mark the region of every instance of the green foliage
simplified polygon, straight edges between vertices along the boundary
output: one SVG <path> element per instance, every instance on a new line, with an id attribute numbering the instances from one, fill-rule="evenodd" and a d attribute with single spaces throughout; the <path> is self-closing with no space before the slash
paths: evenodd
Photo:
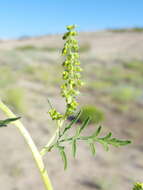
<path id="1" fill-rule="evenodd" d="M 35 74 L 35 79 L 39 81 L 45 83 L 43 84 L 47 84 L 49 81 L 49 74 L 50 76 L 49 72 L 50 71 L 48 71 L 43 67 L 44 68 L 40 67 L 42 68 L 38 67 L 36 69 L 35 67 L 34 76 Z"/>
<path id="2" fill-rule="evenodd" d="M 126 67 L 129 69 L 136 71 L 143 74 L 143 61 L 133 60 L 134 61 L 125 62 L 124 65 Z"/>
<path id="3" fill-rule="evenodd" d="M 135 183 L 134 188 L 133 186 L 133 190 L 143 190 L 143 183 Z"/>
<path id="4" fill-rule="evenodd" d="M 134 31 L 137 32 L 143 32 L 143 28 L 141 27 L 135 27 L 131 29 Z"/>
<path id="5" fill-rule="evenodd" d="M 8 124 L 13 122 L 14 121 L 15 121 L 21 118 L 19 117 L 15 118 L 11 118 L 4 120 L 0 120 L 0 127 L 7 127 Z"/>
<path id="6" fill-rule="evenodd" d="M 19 88 L 9 88 L 6 92 L 4 98 L 5 102 L 13 107 L 16 111 L 23 112 L 25 111 L 25 98 L 24 94 L 25 94 L 23 89 L 18 87 Z"/>
<path id="7" fill-rule="evenodd" d="M 14 75 L 10 69 L 11 68 L 5 67 L 7 66 L 2 66 L 0 70 L 0 87 L 3 88 L 1 87 L 6 87 L 11 84 L 15 82 L 16 80 L 14 76 Z"/>
<path id="8" fill-rule="evenodd" d="M 138 97 L 141 95 L 141 91 L 132 87 L 126 86 L 128 87 L 120 87 L 119 89 L 119 87 L 113 91 L 111 95 L 114 100 L 119 102 L 122 103 L 127 103 L 131 101 L 135 101 L 137 98 Z"/>
<path id="9" fill-rule="evenodd" d="M 24 72 L 28 74 L 33 78 L 38 81 L 43 82 L 41 83 L 47 84 L 49 80 L 49 75 L 50 75 L 48 70 L 47 69 L 47 68 L 39 66 L 39 65 L 34 66 L 32 65 L 26 65 L 24 68 Z"/>
<path id="10" fill-rule="evenodd" d="M 22 46 L 16 47 L 16 50 L 25 51 L 31 51 L 36 50 L 36 47 L 32 45 L 24 45 L 26 46 Z"/>
<path id="11" fill-rule="evenodd" d="M 141 27 L 134 27 L 132 28 L 121 28 L 117 29 L 119 28 L 115 29 L 109 29 L 109 31 L 117 33 L 121 33 L 130 32 L 143 32 L 143 28 Z"/>
<path id="12" fill-rule="evenodd" d="M 55 52 L 59 51 L 59 48 L 57 47 L 41 47 L 40 50 L 43 51 L 51 52 Z"/>
<path id="13" fill-rule="evenodd" d="M 30 64 L 26 65 L 25 65 L 23 69 L 23 72 L 27 74 L 29 74 L 33 76 L 38 69 L 37 66 L 34 66 Z"/>
<path id="14" fill-rule="evenodd" d="M 50 151 L 54 148 L 57 148 L 59 151 L 61 156 L 64 163 L 64 167 L 66 170 L 67 166 L 67 158 L 65 150 L 66 143 L 70 143 L 71 144 L 71 148 L 72 154 L 75 158 L 77 150 L 77 143 L 80 141 L 82 141 L 89 145 L 90 149 L 92 154 L 95 155 L 96 153 L 95 143 L 101 143 L 107 152 L 109 149 L 109 145 L 111 145 L 115 147 L 118 147 L 126 145 L 131 143 L 130 141 L 126 140 L 121 140 L 116 138 L 112 138 L 112 134 L 110 131 L 106 136 L 102 137 L 98 137 L 101 132 L 101 126 L 98 127 L 91 135 L 87 136 L 82 136 L 82 133 L 89 123 L 89 117 L 83 121 L 83 122 L 80 126 L 76 127 L 75 135 L 71 136 L 68 133 L 69 131 L 77 121 L 78 120 L 81 113 L 80 111 L 76 116 L 74 120 L 63 129 L 63 131 L 60 131 L 60 133 L 56 142 L 49 147 L 46 147 L 44 148 L 48 150 L 46 151 Z"/>
<path id="15" fill-rule="evenodd" d="M 96 88 L 95 89 L 95 90 L 104 91 L 106 90 L 104 89 L 109 89 L 112 85 L 112 83 L 108 81 L 104 81 L 96 80 L 98 81 L 93 81 L 93 83 L 91 83 L 92 87 Z"/>
<path id="16" fill-rule="evenodd" d="M 59 48 L 55 47 L 47 47 L 49 46 L 39 47 L 31 45 L 24 45 L 26 46 L 22 46 L 16 47 L 16 50 L 21 51 L 41 51 L 54 52 L 59 50 Z"/>
<path id="17" fill-rule="evenodd" d="M 96 107 L 91 105 L 87 105 L 82 107 L 82 112 L 79 118 L 79 122 L 80 120 L 81 122 L 85 120 L 86 118 L 90 117 L 90 122 L 96 124 L 97 124 L 103 121 L 104 119 L 104 115 L 103 111 Z"/>

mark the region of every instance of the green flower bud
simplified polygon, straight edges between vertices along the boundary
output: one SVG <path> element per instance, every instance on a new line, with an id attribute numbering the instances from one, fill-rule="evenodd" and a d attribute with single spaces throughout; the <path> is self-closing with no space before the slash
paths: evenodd
<path id="1" fill-rule="evenodd" d="M 67 53 L 67 49 L 65 48 L 63 48 L 62 53 L 62 55 L 66 55 Z"/>
<path id="2" fill-rule="evenodd" d="M 65 40 L 69 37 L 70 33 L 71 32 L 68 32 L 64 34 L 63 39 L 64 40 Z"/>
<path id="3" fill-rule="evenodd" d="M 77 61 L 74 63 L 76 66 L 80 65 L 80 63 L 81 62 Z"/>
<path id="4" fill-rule="evenodd" d="M 82 70 L 82 68 L 78 66 L 74 68 L 74 71 L 81 72 Z"/>
<path id="5" fill-rule="evenodd" d="M 84 82 L 79 80 L 77 80 L 77 85 L 80 87 L 84 85 Z"/>
<path id="6" fill-rule="evenodd" d="M 68 66 L 70 65 L 70 61 L 67 60 L 63 62 L 63 66 L 67 67 Z"/>
<path id="7" fill-rule="evenodd" d="M 52 119 L 54 120 L 58 120 L 62 118 L 64 116 L 62 115 L 53 108 L 54 109 L 49 110 L 49 113 Z"/>
<path id="8" fill-rule="evenodd" d="M 72 47 L 74 51 L 78 51 L 79 49 L 78 45 L 73 45 Z"/>
<path id="9" fill-rule="evenodd" d="M 72 36 L 76 36 L 77 34 L 77 32 L 75 31 L 71 31 L 70 34 Z"/>
<path id="10" fill-rule="evenodd" d="M 79 54 L 77 53 L 73 53 L 74 58 L 77 59 L 79 58 Z"/>
<path id="11" fill-rule="evenodd" d="M 75 29 L 76 26 L 74 25 L 69 25 L 65 28 L 67 28 L 67 30 L 70 30 L 68 31 Z"/>
<path id="12" fill-rule="evenodd" d="M 72 97 L 70 96 L 68 96 L 66 100 L 66 101 L 69 105 L 72 101 Z"/>
<path id="13" fill-rule="evenodd" d="M 63 74 L 63 79 L 65 80 L 69 78 L 69 73 L 66 71 L 64 71 Z"/>

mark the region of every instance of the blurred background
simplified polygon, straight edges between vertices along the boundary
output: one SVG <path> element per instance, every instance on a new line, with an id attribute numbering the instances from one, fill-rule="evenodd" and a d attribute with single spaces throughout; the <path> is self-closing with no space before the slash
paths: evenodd
<path id="1" fill-rule="evenodd" d="M 117 1 L 111 0 L 87 0 L 89 1 L 75 0 L 70 1 L 62 0 L 44 1 L 12 0 L 14 1 L 4 0 L 0 6 L 0 96 L 11 108 L 18 116 L 22 116 L 22 121 L 30 132 L 39 148 L 46 144 L 51 134 L 54 130 L 54 126 L 47 113 L 49 109 L 47 98 L 52 101 L 53 106 L 63 113 L 64 109 L 64 101 L 60 96 L 61 75 L 62 69 L 61 65 L 62 61 L 61 52 L 64 43 L 62 37 L 66 25 L 73 24 L 77 24 L 79 34 L 77 38 L 79 40 L 81 65 L 83 69 L 83 79 L 86 85 L 82 88 L 82 92 L 78 99 L 80 106 L 84 110 L 81 120 L 89 115 L 92 117 L 90 125 L 86 132 L 89 134 L 100 124 L 104 126 L 103 134 L 112 131 L 115 137 L 132 140 L 132 144 L 126 147 L 116 148 L 111 147 L 109 152 L 105 152 L 101 146 L 97 146 L 97 154 L 94 158 L 90 153 L 89 148 L 84 144 L 79 144 L 77 158 L 73 160 L 70 150 L 67 150 L 69 159 L 68 171 L 64 171 L 63 164 L 59 155 L 56 151 L 47 154 L 44 159 L 54 186 L 56 190 L 72 190 L 76 189 L 81 190 L 131 190 L 134 182 L 139 181 L 143 181 L 143 144 L 142 138 L 143 134 L 143 0 L 121 0 Z M 15 127 L 1 128 L 0 143 L 0 183 L 1 189 L 8 190 L 29 190 L 33 189 L 38 190 L 43 190 L 44 188 L 28 148 Z M 0 112 L 1 119 L 6 117 Z"/>

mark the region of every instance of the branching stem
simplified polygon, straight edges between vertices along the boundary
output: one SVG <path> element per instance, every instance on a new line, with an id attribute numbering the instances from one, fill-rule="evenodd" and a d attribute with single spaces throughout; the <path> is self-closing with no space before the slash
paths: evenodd
<path id="1" fill-rule="evenodd" d="M 50 146 L 51 148 L 51 146 L 54 142 L 58 136 L 61 128 L 62 128 L 63 124 L 65 120 L 66 119 L 63 119 L 57 122 L 57 128 L 55 132 L 52 136 L 48 143 L 47 142 L 47 146 L 46 144 L 43 149 L 42 149 L 40 153 L 42 157 L 43 156 L 47 153 L 47 150 Z"/>

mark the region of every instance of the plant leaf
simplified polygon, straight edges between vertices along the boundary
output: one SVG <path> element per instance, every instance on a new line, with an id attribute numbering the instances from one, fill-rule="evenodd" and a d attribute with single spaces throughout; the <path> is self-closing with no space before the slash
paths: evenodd
<path id="1" fill-rule="evenodd" d="M 114 138 L 113 138 L 109 140 L 108 143 L 109 144 L 110 144 L 116 147 L 123 146 L 124 146 L 131 143 L 131 141 L 127 140 L 122 140 Z"/>
<path id="2" fill-rule="evenodd" d="M 96 153 L 95 145 L 92 141 L 90 144 L 89 142 L 90 149 L 92 154 L 95 155 Z"/>
<path id="3" fill-rule="evenodd" d="M 102 144 L 104 148 L 105 151 L 108 151 L 109 149 L 109 147 L 107 143 L 103 141 Z"/>
<path id="4" fill-rule="evenodd" d="M 58 146 L 60 153 L 61 156 L 64 163 L 64 170 L 68 169 L 67 168 L 67 159 L 66 154 L 64 150 L 64 147 L 60 146 Z"/>
<path id="5" fill-rule="evenodd" d="M 0 127 L 6 127 L 7 125 L 8 124 L 21 118 L 22 117 L 18 117 L 14 118 L 10 118 L 5 120 L 0 120 Z"/>
<path id="6" fill-rule="evenodd" d="M 90 117 L 88 117 L 83 123 L 81 126 L 81 128 L 80 126 L 78 132 L 77 130 L 77 135 L 80 135 L 82 131 L 83 131 L 85 127 L 87 127 L 90 120 Z"/>
<path id="7" fill-rule="evenodd" d="M 110 131 L 106 136 L 101 139 L 104 140 L 104 141 L 110 139 L 110 138 L 112 135 L 112 133 Z"/>
<path id="8" fill-rule="evenodd" d="M 100 134 L 102 127 L 103 126 L 99 126 L 97 130 L 93 133 L 92 137 L 96 137 Z"/>
<path id="9" fill-rule="evenodd" d="M 63 136 L 66 132 L 67 130 L 71 128 L 73 124 L 77 122 L 81 114 L 81 111 L 79 111 L 75 117 L 75 119 L 70 122 L 70 124 L 65 127 L 63 132 L 61 136 Z"/>
<path id="10" fill-rule="evenodd" d="M 77 146 L 76 145 L 76 140 L 74 138 L 72 141 L 72 152 L 74 159 L 76 155 Z"/>

